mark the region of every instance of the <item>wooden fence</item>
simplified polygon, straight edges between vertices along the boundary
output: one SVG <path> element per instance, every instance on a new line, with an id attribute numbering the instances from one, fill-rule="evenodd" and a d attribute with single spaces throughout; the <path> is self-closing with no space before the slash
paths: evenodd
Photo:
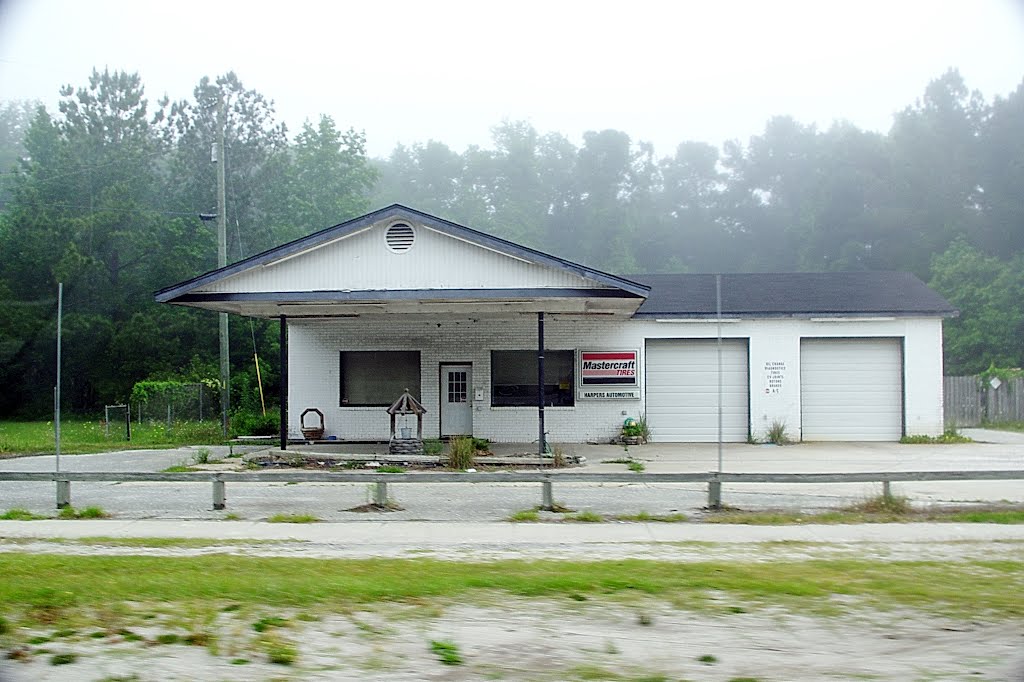
<path id="1" fill-rule="evenodd" d="M 213 509 L 226 509 L 226 483 L 278 482 L 355 483 L 373 483 L 375 503 L 383 505 L 388 502 L 388 485 L 392 483 L 412 484 L 425 483 L 541 483 L 541 509 L 551 510 L 554 505 L 553 487 L 555 482 L 626 483 L 706 483 L 708 487 L 708 506 L 715 509 L 721 507 L 721 485 L 725 483 L 881 483 L 885 497 L 891 496 L 890 482 L 932 481 L 1024 480 L 1024 470 L 980 470 L 976 471 L 926 471 L 827 473 L 625 473 L 566 472 L 562 473 L 527 472 L 475 473 L 398 473 L 390 474 L 343 472 L 191 472 L 169 473 L 117 472 L 26 472 L 0 471 L 0 481 L 39 481 L 55 483 L 57 508 L 63 508 L 71 505 L 71 482 L 178 482 L 211 483 Z"/>
<path id="2" fill-rule="evenodd" d="M 944 418 L 947 426 L 956 428 L 978 426 L 986 422 L 1024 421 L 1024 378 L 1016 378 L 1001 382 L 998 388 L 983 384 L 979 376 L 946 376 L 943 383 L 944 393 Z"/>

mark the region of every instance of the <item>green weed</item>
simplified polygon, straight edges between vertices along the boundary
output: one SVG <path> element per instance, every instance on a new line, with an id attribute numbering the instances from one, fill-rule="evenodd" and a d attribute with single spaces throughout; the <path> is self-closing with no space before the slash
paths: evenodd
<path id="1" fill-rule="evenodd" d="M 263 633 L 273 628 L 280 628 L 288 626 L 288 621 L 280 617 L 272 616 L 261 618 L 252 625 L 252 629 L 257 632 Z"/>
<path id="2" fill-rule="evenodd" d="M 618 521 L 631 522 L 652 522 L 675 523 L 685 522 L 689 519 L 685 514 L 679 513 L 674 513 L 661 515 L 655 514 L 651 514 L 645 511 L 642 511 L 635 514 L 627 514 L 617 515 L 613 518 Z"/>
<path id="3" fill-rule="evenodd" d="M 604 517 L 590 510 L 584 510 L 572 515 L 566 516 L 563 518 L 567 521 L 586 523 L 600 523 L 605 521 Z"/>
<path id="4" fill-rule="evenodd" d="M 449 443 L 449 449 L 447 461 L 449 468 L 463 470 L 474 467 L 476 451 L 473 439 L 468 437 L 457 437 L 451 439 Z"/>
<path id="5" fill-rule="evenodd" d="M 107 518 L 110 516 L 103 509 L 97 506 L 89 506 L 77 511 L 73 506 L 68 506 L 60 510 L 58 517 L 65 520 L 92 519 L 98 519 Z"/>
<path id="6" fill-rule="evenodd" d="M 318 517 L 308 514 L 291 514 L 279 513 L 271 516 L 266 520 L 270 523 L 283 523 L 302 524 L 315 523 L 321 521 Z"/>
<path id="7" fill-rule="evenodd" d="M 37 515 L 23 508 L 13 508 L 0 515 L 0 520 L 14 520 L 21 521 L 40 520 L 48 517 Z"/>
<path id="8" fill-rule="evenodd" d="M 298 648 L 292 643 L 286 640 L 275 637 L 269 637 L 264 639 L 263 643 L 264 649 L 270 663 L 279 665 L 290 666 L 294 664 L 298 656 Z"/>
<path id="9" fill-rule="evenodd" d="M 535 509 L 529 509 L 525 510 L 522 510 L 515 512 L 509 516 L 507 520 L 511 522 L 535 522 L 539 521 L 539 512 Z"/>
<path id="10" fill-rule="evenodd" d="M 899 443 L 906 444 L 952 444 L 973 443 L 972 439 L 966 436 L 960 435 L 956 429 L 947 429 L 941 436 L 915 435 L 908 435 L 901 438 Z"/>
<path id="11" fill-rule="evenodd" d="M 454 642 L 445 640 L 432 640 L 430 643 L 430 649 L 438 658 L 440 662 L 446 665 L 461 665 L 463 660 L 457 646 Z"/>

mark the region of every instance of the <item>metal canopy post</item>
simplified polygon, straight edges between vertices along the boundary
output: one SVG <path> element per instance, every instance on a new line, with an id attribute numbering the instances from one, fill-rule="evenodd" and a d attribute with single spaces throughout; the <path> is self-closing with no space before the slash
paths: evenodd
<path id="1" fill-rule="evenodd" d="M 279 385 L 280 407 L 280 450 L 286 450 L 288 433 L 288 359 L 287 336 L 287 319 L 285 315 L 280 315 L 279 319 L 280 325 L 279 339 L 280 353 L 280 372 Z"/>
<path id="2" fill-rule="evenodd" d="M 538 349 L 537 353 L 538 363 L 538 426 L 539 430 L 538 447 L 538 456 L 542 458 L 546 450 L 545 443 L 545 419 L 544 408 L 545 396 L 544 385 L 545 371 L 544 348 L 544 312 L 538 312 Z"/>

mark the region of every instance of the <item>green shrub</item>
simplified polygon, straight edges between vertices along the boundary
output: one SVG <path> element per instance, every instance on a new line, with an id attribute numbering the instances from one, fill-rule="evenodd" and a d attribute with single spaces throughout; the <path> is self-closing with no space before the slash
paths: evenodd
<path id="1" fill-rule="evenodd" d="M 444 450 L 444 444 L 438 439 L 424 439 L 423 443 L 425 455 L 440 455 Z"/>
<path id="2" fill-rule="evenodd" d="M 485 452 L 489 451 L 490 443 L 488 439 L 478 438 L 473 437 L 472 440 L 473 446 L 476 451 L 480 451 Z"/>
<path id="3" fill-rule="evenodd" d="M 448 465 L 450 468 L 463 470 L 474 467 L 476 450 L 473 439 L 469 437 L 454 437 L 449 442 Z"/>
<path id="4" fill-rule="evenodd" d="M 261 413 L 244 410 L 238 410 L 231 417 L 231 435 L 236 436 L 244 435 L 251 436 L 269 436 L 278 435 L 280 431 L 280 415 L 278 410 L 268 410 L 266 416 Z"/>

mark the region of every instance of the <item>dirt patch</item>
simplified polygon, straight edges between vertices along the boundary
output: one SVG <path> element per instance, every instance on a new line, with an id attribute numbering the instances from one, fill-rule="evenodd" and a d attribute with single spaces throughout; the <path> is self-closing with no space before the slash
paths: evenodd
<path id="1" fill-rule="evenodd" d="M 344 511 L 359 513 L 373 513 L 371 512 L 383 513 L 401 511 L 405 509 L 398 504 L 391 502 L 385 504 L 369 503 L 347 509 Z"/>
<path id="2" fill-rule="evenodd" d="M 1022 636 L 1014 624 L 943 619 L 910 612 L 847 612 L 841 617 L 817 617 L 725 601 L 711 605 L 711 612 L 681 610 L 658 600 L 642 599 L 619 603 L 510 599 L 503 595 L 498 603 L 466 604 L 428 602 L 411 605 L 386 603 L 348 613 L 223 612 L 206 628 L 207 646 L 187 646 L 184 629 L 173 643 L 159 644 L 160 636 L 175 632 L 175 617 L 165 616 L 144 627 L 128 629 L 143 639 L 133 642 L 115 633 L 94 639 L 84 632 L 31 646 L 21 660 L 0 662 L 0 679 L 12 682 L 33 680 L 160 679 L 202 679 L 247 680 L 280 677 L 308 680 L 506 680 L 675 679 L 715 682 L 740 677 L 766 681 L 957 679 L 1020 679 L 1011 676 L 1019 667 Z M 431 643 L 444 642 L 455 650 L 462 664 L 445 665 Z M 74 663 L 54 667 L 50 660 L 55 653 L 77 653 Z M 273 652 L 293 651 L 291 664 L 270 663 Z M 258 633 L 253 623 L 276 622 L 275 626 Z M 36 637 L 53 636 L 42 631 Z"/>

